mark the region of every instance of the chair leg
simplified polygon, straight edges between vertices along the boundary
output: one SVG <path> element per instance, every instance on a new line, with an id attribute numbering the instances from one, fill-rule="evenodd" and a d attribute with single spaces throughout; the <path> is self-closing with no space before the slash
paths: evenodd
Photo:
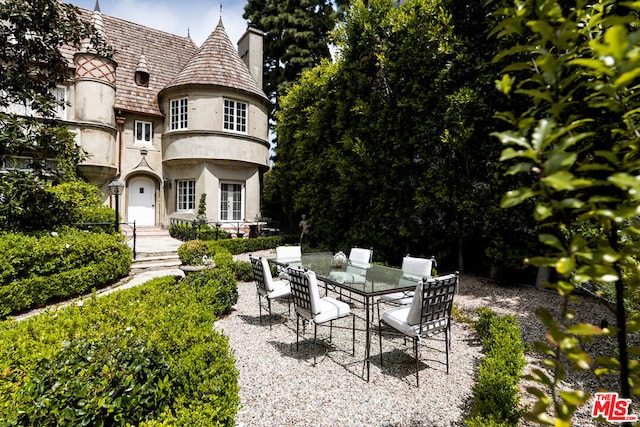
<path id="1" fill-rule="evenodd" d="M 414 348 L 414 352 L 416 363 L 416 386 L 419 387 L 419 364 L 418 345 L 418 339 L 414 338 L 413 342 Z"/>
<path id="2" fill-rule="evenodd" d="M 259 313 L 259 323 L 262 324 L 262 318 L 261 313 L 262 311 L 261 296 L 262 295 L 258 294 Z"/>
<path id="3" fill-rule="evenodd" d="M 355 315 L 356 314 L 352 313 L 353 320 L 352 331 L 352 355 L 355 356 Z"/>
<path id="4" fill-rule="evenodd" d="M 300 316 L 296 314 L 296 351 L 299 351 L 299 318 Z"/>
<path id="5" fill-rule="evenodd" d="M 314 322 L 314 346 L 317 346 L 317 326 Z M 314 351 L 314 361 L 313 366 L 316 366 L 317 351 Z"/>
<path id="6" fill-rule="evenodd" d="M 268 306 L 269 316 L 270 321 L 269 324 L 270 329 L 272 329 L 272 321 L 273 321 L 272 317 L 271 300 L 267 295 Z"/>
<path id="7" fill-rule="evenodd" d="M 330 332 L 329 343 L 332 343 L 332 321 L 330 321 Z"/>
<path id="8" fill-rule="evenodd" d="M 378 329 L 379 335 L 379 339 L 380 357 L 380 365 L 382 369 L 383 364 L 382 345 L 382 323 L 380 319 L 379 320 L 379 331 Z"/>
<path id="9" fill-rule="evenodd" d="M 449 328 L 445 328 L 445 337 L 446 357 L 446 371 L 448 375 L 449 373 L 449 360 L 450 340 L 450 333 L 448 329 Z"/>

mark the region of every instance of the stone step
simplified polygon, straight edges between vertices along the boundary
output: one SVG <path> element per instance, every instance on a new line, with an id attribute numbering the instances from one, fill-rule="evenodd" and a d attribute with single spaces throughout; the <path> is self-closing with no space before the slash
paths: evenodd
<path id="1" fill-rule="evenodd" d="M 151 254 L 136 254 L 138 255 L 136 259 L 132 261 L 131 270 L 130 275 L 139 273 L 147 270 L 166 269 L 175 268 L 182 264 L 176 253 L 172 253 L 160 255 L 156 253 Z"/>
<path id="2" fill-rule="evenodd" d="M 160 227 L 141 227 L 137 226 L 136 229 L 136 237 L 161 236 L 169 236 L 168 230 Z"/>
<path id="3" fill-rule="evenodd" d="M 138 274 L 144 271 L 151 270 L 163 270 L 167 269 L 176 268 L 181 265 L 180 259 L 177 258 L 173 260 L 154 260 L 139 262 L 131 263 L 131 272 L 128 274 L 131 275 Z"/>

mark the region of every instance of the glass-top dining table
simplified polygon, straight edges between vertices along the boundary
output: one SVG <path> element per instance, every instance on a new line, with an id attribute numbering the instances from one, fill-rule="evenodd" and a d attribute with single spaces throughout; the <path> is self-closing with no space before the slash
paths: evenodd
<path id="1" fill-rule="evenodd" d="M 282 267 L 287 266 L 299 266 L 315 272 L 317 279 L 325 283 L 325 288 L 339 293 L 342 298 L 347 298 L 364 304 L 365 314 L 365 356 L 366 380 L 369 381 L 370 367 L 371 329 L 373 319 L 373 302 L 377 296 L 405 291 L 414 291 L 418 282 L 418 278 L 404 276 L 401 269 L 373 264 L 354 264 L 348 263 L 343 266 L 335 266 L 333 253 L 326 253 L 312 253 L 302 254 L 301 260 L 293 261 L 291 259 L 283 260 L 276 258 L 270 258 L 269 261 Z"/>

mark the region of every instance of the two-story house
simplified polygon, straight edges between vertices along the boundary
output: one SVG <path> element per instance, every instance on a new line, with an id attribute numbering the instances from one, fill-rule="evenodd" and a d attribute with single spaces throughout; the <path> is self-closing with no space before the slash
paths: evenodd
<path id="1" fill-rule="evenodd" d="M 101 58 L 89 50 L 66 52 L 73 76 L 66 87 L 58 88 L 68 105 L 59 116 L 76 135 L 77 141 L 89 155 L 80 166 L 80 173 L 103 190 L 106 203 L 112 203 L 107 184 L 116 178 L 126 185 L 120 203 L 123 220 L 142 226 L 168 226 L 171 218 L 195 218 L 201 194 L 206 193 L 207 219 L 233 231 L 243 221 L 252 221 L 259 215 L 262 175 L 269 167 L 268 116 L 272 107 L 262 88 L 263 34 L 250 27 L 239 41 L 237 51 L 226 33 L 221 20 L 200 48 L 188 37 L 175 35 L 102 14 L 97 3 L 95 11 L 82 10 L 83 17 L 91 21 L 113 48 L 113 59 Z"/>

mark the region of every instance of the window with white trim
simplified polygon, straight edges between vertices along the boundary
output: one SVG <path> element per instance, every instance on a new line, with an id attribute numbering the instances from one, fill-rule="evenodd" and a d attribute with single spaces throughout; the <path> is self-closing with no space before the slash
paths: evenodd
<path id="1" fill-rule="evenodd" d="M 178 180 L 177 183 L 177 212 L 193 212 L 195 209 L 195 180 Z"/>
<path id="2" fill-rule="evenodd" d="M 64 86 L 57 86 L 56 88 L 50 89 L 50 93 L 58 104 L 54 107 L 53 117 L 59 119 L 66 119 L 67 88 Z M 41 116 L 32 107 L 31 102 L 23 100 L 17 102 L 13 102 L 3 109 L 6 113 L 32 117 L 37 117 Z"/>
<path id="3" fill-rule="evenodd" d="M 186 129 L 188 124 L 188 98 L 179 98 L 181 99 L 170 100 L 170 130 L 175 130 Z"/>
<path id="4" fill-rule="evenodd" d="M 58 86 L 51 91 L 55 98 L 58 103 L 55 108 L 55 118 L 62 119 L 66 119 L 67 109 L 66 111 L 67 95 L 67 88 L 63 86 Z"/>
<path id="5" fill-rule="evenodd" d="M 134 130 L 135 136 L 135 143 L 138 144 L 150 145 L 152 142 L 152 123 L 144 121 L 135 121 L 134 125 L 135 131 Z"/>
<path id="6" fill-rule="evenodd" d="M 226 99 L 224 101 L 224 129 L 226 130 L 244 133 L 247 133 L 247 103 Z"/>
<path id="7" fill-rule="evenodd" d="M 244 185 L 239 183 L 220 183 L 220 221 L 242 221 L 244 216 L 243 214 L 244 208 Z"/>

